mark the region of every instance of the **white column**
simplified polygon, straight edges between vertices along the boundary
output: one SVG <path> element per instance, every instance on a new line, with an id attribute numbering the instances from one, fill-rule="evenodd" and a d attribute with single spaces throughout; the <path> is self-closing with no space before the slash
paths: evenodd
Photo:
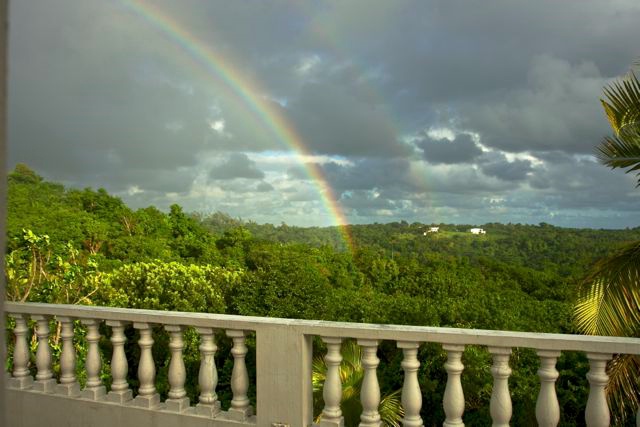
<path id="1" fill-rule="evenodd" d="M 555 367 L 557 359 L 560 355 L 560 351 L 538 350 L 537 353 L 540 358 L 540 366 L 538 373 L 541 384 L 536 406 L 536 418 L 540 427 L 557 427 L 560 417 L 560 409 L 556 393 L 555 382 L 559 375 Z"/>
<path id="2" fill-rule="evenodd" d="M 215 344 L 214 333 L 215 332 L 213 328 L 200 327 L 196 329 L 200 336 L 200 366 L 198 379 L 200 391 L 199 402 L 196 406 L 196 413 L 209 417 L 214 417 L 220 413 L 220 403 L 217 397 L 216 389 L 218 381 L 218 375 L 215 360 L 215 354 L 217 350 L 217 345 Z"/>
<path id="3" fill-rule="evenodd" d="M 401 400 L 405 414 L 401 424 L 406 427 L 423 427 L 423 422 L 420 413 L 422 405 L 422 397 L 417 374 L 420 364 L 417 357 L 419 343 L 410 341 L 398 341 L 397 347 L 403 349 L 403 360 L 401 363 L 404 373 L 404 379 Z"/>
<path id="4" fill-rule="evenodd" d="M 112 383 L 111 388 L 107 396 L 107 400 L 113 402 L 122 404 L 131 400 L 133 397 L 127 381 L 128 371 L 128 363 L 124 348 L 126 337 L 124 333 L 124 329 L 128 322 L 110 320 L 105 323 L 112 328 L 112 335 L 111 340 L 113 347 L 111 366 Z"/>
<path id="5" fill-rule="evenodd" d="M 444 366 L 447 373 L 447 382 L 443 399 L 443 405 L 446 418 L 443 424 L 444 427 L 464 426 L 462 418 L 464 412 L 465 402 L 463 390 L 461 382 L 461 374 L 464 368 L 461 359 L 465 346 L 463 345 L 446 344 L 442 347 L 447 353 L 447 361 Z"/>
<path id="6" fill-rule="evenodd" d="M 62 352 L 60 358 L 60 366 L 61 370 L 60 383 L 56 388 L 56 393 L 68 396 L 80 396 L 80 387 L 76 379 L 75 371 L 76 367 L 76 353 L 73 341 L 74 335 L 74 319 L 69 317 L 58 317 L 57 319 L 61 325 Z"/>
<path id="7" fill-rule="evenodd" d="M 51 370 L 51 351 L 49 343 L 49 324 L 50 316 L 34 315 L 31 318 L 37 322 L 36 332 L 38 339 L 38 345 L 36 353 L 36 363 L 37 369 L 36 380 L 33 386 L 35 390 L 47 393 L 51 393 L 55 391 L 56 381 Z"/>
<path id="8" fill-rule="evenodd" d="M 585 413 L 585 420 L 588 427 L 608 427 L 610 422 L 610 416 L 606 398 L 605 389 L 609 378 L 606 372 L 607 362 L 612 358 L 612 354 L 598 353 L 587 353 L 590 365 L 590 370 L 587 375 L 590 386 L 590 390 Z"/>
<path id="9" fill-rule="evenodd" d="M 30 388 L 34 382 L 29 370 L 30 349 L 27 340 L 27 334 L 29 330 L 27 326 L 27 316 L 23 314 L 9 314 L 14 319 L 16 324 L 14 329 L 15 341 L 13 356 L 13 376 L 8 382 L 9 387 L 20 389 Z"/>
<path id="10" fill-rule="evenodd" d="M 139 331 L 139 335 L 138 344 L 140 348 L 140 356 L 137 373 L 138 373 L 139 384 L 138 394 L 134 400 L 134 405 L 150 409 L 159 406 L 160 402 L 160 395 L 156 392 L 155 381 L 155 377 L 156 371 L 155 364 L 152 353 L 152 348 L 154 341 L 152 337 L 152 324 L 141 322 L 134 322 L 134 328 Z"/>
<path id="11" fill-rule="evenodd" d="M 233 339 L 233 346 L 231 352 L 234 358 L 231 382 L 233 396 L 228 414 L 229 418 L 238 421 L 243 421 L 253 414 L 253 410 L 248 399 L 247 394 L 249 386 L 249 379 L 245 359 L 248 350 L 245 344 L 245 338 L 246 332 L 241 330 L 227 330 L 226 334 Z"/>
<path id="12" fill-rule="evenodd" d="M 87 358 L 86 356 L 85 366 L 87 373 L 87 380 L 85 389 L 82 392 L 82 397 L 92 400 L 102 400 L 106 394 L 106 390 L 100 378 L 102 362 L 99 347 L 99 343 L 101 336 L 99 330 L 100 320 L 88 319 L 84 319 L 80 322 L 87 327 L 87 333 L 86 337 L 88 345 Z"/>
<path id="13" fill-rule="evenodd" d="M 341 348 L 342 338 L 326 337 L 322 337 L 323 342 L 327 345 L 327 353 L 324 358 L 327 369 L 325 381 L 323 387 L 323 399 L 325 404 L 319 426 L 322 427 L 340 427 L 344 426 L 344 418 L 340 406 L 342 398 L 342 388 L 340 374 L 340 365 L 342 361 Z"/>
<path id="14" fill-rule="evenodd" d="M 381 422 L 378 407 L 380 403 L 380 391 L 377 376 L 376 369 L 379 363 L 377 352 L 378 340 L 358 339 L 358 343 L 362 348 L 362 363 L 364 370 L 364 376 L 361 388 L 361 401 L 363 409 L 361 416 L 360 427 L 381 427 Z"/>
<path id="15" fill-rule="evenodd" d="M 489 347 L 489 351 L 493 357 L 493 363 L 491 370 L 494 381 L 490 403 L 490 412 L 493 422 L 492 427 L 508 427 L 512 412 L 512 405 L 509 391 L 508 378 L 512 372 L 509 366 L 509 359 L 511 352 L 511 348 L 501 347 Z"/>
<path id="16" fill-rule="evenodd" d="M 165 409 L 174 412 L 182 412 L 190 407 L 190 403 L 189 399 L 186 395 L 186 390 L 183 388 L 186 380 L 186 371 L 184 363 L 183 354 L 184 344 L 183 335 L 184 327 L 177 325 L 165 325 L 165 330 L 169 332 L 170 338 L 169 347 L 171 352 L 171 356 L 168 373 L 168 380 L 170 387 L 167 400 L 165 402 Z"/>

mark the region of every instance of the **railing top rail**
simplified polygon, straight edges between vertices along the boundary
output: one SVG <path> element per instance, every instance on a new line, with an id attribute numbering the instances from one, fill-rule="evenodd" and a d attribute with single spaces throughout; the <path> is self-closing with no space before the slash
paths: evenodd
<path id="1" fill-rule="evenodd" d="M 640 354 L 640 338 L 594 336 L 454 328 L 401 325 L 390 325 L 257 317 L 219 314 L 132 309 L 92 306 L 5 302 L 5 312 L 9 314 L 21 314 L 62 316 L 83 319 L 113 320 L 168 325 L 176 325 L 259 331 L 266 328 L 282 327 L 293 328 L 302 334 L 322 336 L 401 341 L 432 342 L 446 344 L 467 344 L 488 346 L 519 347 L 540 349 L 607 353 Z"/>

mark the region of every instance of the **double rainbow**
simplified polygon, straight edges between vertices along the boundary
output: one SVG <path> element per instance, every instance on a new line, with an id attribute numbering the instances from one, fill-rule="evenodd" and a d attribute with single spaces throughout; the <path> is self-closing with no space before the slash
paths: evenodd
<path id="1" fill-rule="evenodd" d="M 246 77 L 232 62 L 206 45 L 184 26 L 154 5 L 135 0 L 120 0 L 121 4 L 134 15 L 149 25 L 178 47 L 209 74 L 223 82 L 226 86 L 276 138 L 295 152 L 300 159 L 306 173 L 317 189 L 323 204 L 342 236 L 348 248 L 353 251 L 353 240 L 347 227 L 348 221 L 342 209 L 338 203 L 336 195 L 317 163 L 304 162 L 304 156 L 309 156 L 311 153 L 292 124 L 271 101 L 265 99 L 259 94 L 264 93 L 259 86 Z"/>

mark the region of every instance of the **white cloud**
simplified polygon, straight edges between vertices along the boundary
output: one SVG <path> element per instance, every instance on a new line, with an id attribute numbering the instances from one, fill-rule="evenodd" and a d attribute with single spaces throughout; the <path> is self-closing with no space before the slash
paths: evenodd
<path id="1" fill-rule="evenodd" d="M 302 76 L 307 76 L 315 72 L 320 65 L 322 61 L 318 54 L 310 54 L 312 55 L 307 55 L 303 56 L 295 69 L 296 73 Z"/>

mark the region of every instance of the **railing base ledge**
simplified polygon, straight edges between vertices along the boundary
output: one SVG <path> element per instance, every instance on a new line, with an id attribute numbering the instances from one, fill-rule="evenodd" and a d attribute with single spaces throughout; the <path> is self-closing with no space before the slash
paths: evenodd
<path id="1" fill-rule="evenodd" d="M 315 425 L 317 427 L 344 427 L 344 418 L 342 417 L 341 416 L 340 420 L 329 420 L 321 419 L 319 424 Z"/>
<path id="2" fill-rule="evenodd" d="M 157 409 L 160 405 L 160 398 L 159 394 L 155 393 L 155 394 L 148 396 L 139 396 L 141 395 L 136 396 L 131 403 L 132 406 L 139 407 L 147 409 Z"/>
<path id="3" fill-rule="evenodd" d="M 56 393 L 64 396 L 73 397 L 80 397 L 81 395 L 80 387 L 78 383 L 70 383 L 66 384 L 57 384 L 55 391 Z"/>
<path id="4" fill-rule="evenodd" d="M 242 422 L 246 420 L 253 415 L 253 408 L 247 407 L 248 408 L 240 409 L 230 408 L 227 412 L 227 418 L 230 420 Z"/>
<path id="5" fill-rule="evenodd" d="M 105 400 L 107 396 L 106 389 L 103 385 L 95 388 L 85 388 L 81 393 L 81 398 L 96 401 Z"/>
<path id="6" fill-rule="evenodd" d="M 14 377 L 7 380 L 7 384 L 9 388 L 18 389 L 29 389 L 33 387 L 33 383 L 34 383 L 33 379 L 30 377 L 20 377 L 18 378 Z"/>
<path id="7" fill-rule="evenodd" d="M 35 391 L 43 393 L 54 393 L 56 389 L 57 383 L 55 379 L 49 379 L 45 380 L 38 380 L 34 382 L 32 389 Z"/>
<path id="8" fill-rule="evenodd" d="M 113 403 L 124 404 L 128 402 L 133 400 L 132 390 L 126 390 L 124 391 L 111 391 L 107 394 L 106 399 L 109 402 Z"/>
<path id="9" fill-rule="evenodd" d="M 176 399 L 166 399 L 165 404 L 164 410 L 171 412 L 176 412 L 180 413 L 186 411 L 190 406 L 190 400 L 186 397 L 182 398 Z"/>
<path id="10" fill-rule="evenodd" d="M 215 417 L 220 414 L 221 411 L 220 406 L 220 402 L 216 401 L 215 403 L 211 404 L 202 403 L 198 403 L 194 408 L 194 414 L 199 416 L 203 416 L 211 418 Z"/>

